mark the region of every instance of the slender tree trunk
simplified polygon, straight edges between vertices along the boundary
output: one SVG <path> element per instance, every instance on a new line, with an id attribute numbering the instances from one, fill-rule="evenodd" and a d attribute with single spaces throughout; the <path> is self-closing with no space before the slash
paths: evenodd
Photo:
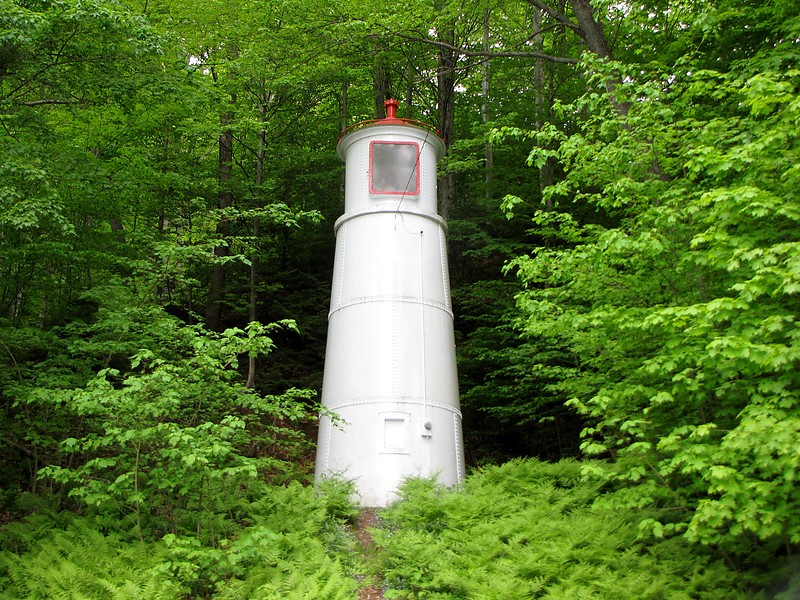
<path id="1" fill-rule="evenodd" d="M 341 109 L 341 122 L 340 133 L 344 132 L 348 126 L 349 116 L 349 82 L 342 82 Z"/>
<path id="2" fill-rule="evenodd" d="M 267 108 L 270 101 L 270 96 L 263 92 L 259 100 L 259 114 L 262 126 L 259 132 L 256 171 L 256 193 L 259 200 L 263 198 L 262 192 L 266 144 L 266 122 Z M 259 264 L 259 259 L 257 246 L 259 241 L 260 231 L 260 217 L 255 215 L 253 225 L 254 248 L 251 258 L 249 285 L 249 322 L 254 322 L 258 319 L 257 306 L 257 291 Z M 256 361 L 254 356 L 250 356 L 248 360 L 248 373 L 245 388 L 255 388 Z"/>
<path id="3" fill-rule="evenodd" d="M 456 54 L 452 49 L 455 45 L 455 38 L 454 25 L 450 24 L 437 33 L 438 39 L 450 47 L 439 47 L 437 65 L 437 88 L 438 120 L 439 130 L 445 144 L 445 148 L 449 149 L 452 139 L 454 119 L 455 74 Z M 445 173 L 440 179 L 438 188 L 440 213 L 446 220 L 454 201 L 454 187 L 455 179 L 453 173 Z"/>
<path id="4" fill-rule="evenodd" d="M 569 0 L 584 36 L 586 43 L 590 50 L 602 58 L 614 60 L 608 40 L 603 31 L 602 25 L 599 20 L 595 19 L 594 12 L 589 0 Z M 629 115 L 630 104 L 626 102 L 620 102 L 615 92 L 621 81 L 616 77 L 610 77 L 605 83 L 613 109 L 622 118 L 622 127 L 627 130 L 633 129 L 625 118 Z M 665 178 L 663 171 L 657 158 L 654 158 L 649 168 L 650 172 L 661 179 Z"/>
<path id="5" fill-rule="evenodd" d="M 384 103 L 391 95 L 390 72 L 382 56 L 378 53 L 373 71 L 374 105 L 376 119 L 382 119 L 386 116 Z"/>
<path id="6" fill-rule="evenodd" d="M 541 128 L 549 117 L 551 109 L 550 96 L 545 85 L 544 69 L 545 65 L 543 59 L 535 59 L 534 66 L 534 97 L 536 110 L 535 115 L 535 125 L 537 129 Z M 535 49 L 543 51 L 542 21 L 543 17 L 542 12 L 539 8 L 533 7 L 533 35 L 532 39 Z M 549 157 L 540 169 L 540 191 L 553 184 L 553 160 Z M 553 200 L 548 198 L 545 203 L 548 210 L 553 208 Z"/>
<path id="7" fill-rule="evenodd" d="M 593 7 L 590 0 L 567 0 L 577 21 L 577 24 L 569 19 L 565 13 L 566 0 L 560 0 L 555 7 L 544 0 L 526 0 L 532 5 L 541 11 L 540 15 L 545 13 L 566 28 L 574 31 L 582 38 L 588 49 L 602 59 L 613 60 L 613 54 L 607 37 Z M 626 118 L 629 114 L 630 104 L 619 100 L 616 91 L 621 82 L 619 77 L 611 77 L 605 80 L 605 85 L 613 110 L 621 119 L 621 127 L 629 131 L 632 129 Z M 653 158 L 649 171 L 658 177 L 665 178 L 657 158 Z"/>
<path id="8" fill-rule="evenodd" d="M 485 59 L 482 64 L 482 102 L 481 109 L 482 123 L 487 130 L 490 119 L 490 63 L 488 59 Z M 489 139 L 488 130 L 484 132 L 486 136 L 485 147 L 485 197 L 488 203 L 491 203 L 493 198 L 493 150 Z M 488 53 L 490 48 L 490 17 L 491 13 L 490 9 L 485 9 L 483 21 L 483 51 Z"/>
<path id="9" fill-rule="evenodd" d="M 230 188 L 233 154 L 233 133 L 229 127 L 230 115 L 226 113 L 220 116 L 220 123 L 223 130 L 219 137 L 218 180 L 219 189 L 218 193 L 217 208 L 223 210 L 231 206 L 233 201 L 233 194 Z M 218 262 L 212 266 L 208 300 L 206 311 L 206 324 L 209 329 L 216 331 L 221 330 L 222 318 L 222 308 L 221 304 L 224 292 L 225 282 L 225 274 L 224 265 Z M 230 226 L 227 218 L 221 218 L 216 227 L 216 235 L 222 239 L 228 236 Z M 231 250 L 225 245 L 219 245 L 214 248 L 214 254 L 218 259 L 229 255 Z M 236 97 L 232 96 L 231 103 L 235 102 Z"/>
<path id="10" fill-rule="evenodd" d="M 348 128 L 349 114 L 349 82 L 343 82 L 342 87 L 341 114 L 341 134 Z M 345 196 L 345 188 L 346 176 L 343 168 L 342 170 L 340 180 L 340 198 L 343 200 Z"/>
<path id="11" fill-rule="evenodd" d="M 254 322 L 258 319 L 257 310 L 257 290 L 259 262 L 257 250 L 254 250 L 251 261 L 249 284 L 249 322 Z M 245 387 L 250 389 L 255 388 L 256 360 L 254 356 L 249 356 L 248 361 L 248 372 Z M 253 226 L 254 244 L 257 244 L 260 233 L 260 218 L 256 215 Z"/>
<path id="12" fill-rule="evenodd" d="M 414 89 L 416 77 L 416 73 L 410 61 L 407 65 L 407 81 L 405 93 L 405 102 L 407 109 L 407 115 L 413 115 L 414 95 Z"/>

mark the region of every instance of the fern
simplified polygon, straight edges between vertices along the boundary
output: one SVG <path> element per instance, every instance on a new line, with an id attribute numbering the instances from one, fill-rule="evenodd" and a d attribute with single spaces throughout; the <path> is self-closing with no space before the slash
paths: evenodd
<path id="1" fill-rule="evenodd" d="M 244 581 L 238 581 L 228 586 L 214 597 L 220 600 L 250 600 L 254 598 L 266 600 L 306 600 L 312 598 L 316 600 L 353 600 L 356 595 L 356 581 L 344 573 L 341 564 L 321 554 L 313 556 L 307 554 L 303 557 L 311 562 L 291 561 L 277 567 L 264 566 L 253 570 Z"/>
<path id="2" fill-rule="evenodd" d="M 624 514 L 596 506 L 597 486 L 581 480 L 579 463 L 567 460 L 552 465 L 533 460 L 516 460 L 499 467 L 490 467 L 470 476 L 460 491 L 449 491 L 428 480 L 411 480 L 401 489 L 402 501 L 383 511 L 380 529 L 373 533 L 380 549 L 387 598 L 497 599 L 542 598 L 553 600 L 612 597 L 618 600 L 676 598 L 729 599 L 746 597 L 741 578 L 680 537 L 649 544 L 640 538 L 638 523 Z"/>
<path id="3" fill-rule="evenodd" d="M 6 598 L 49 598 L 63 600 L 130 600 L 144 598 L 156 600 L 167 600 L 181 597 L 182 590 L 172 581 L 156 576 L 154 569 L 161 557 L 154 545 L 125 543 L 116 535 L 105 535 L 93 529 L 88 522 L 77 520 L 65 530 L 56 531 L 34 543 L 28 552 L 18 555 L 5 550 L 0 556 L 0 571 L 4 574 Z"/>
<path id="4" fill-rule="evenodd" d="M 197 596 L 203 595 L 221 599 L 302 598 L 326 599 L 353 598 L 355 594 L 353 542 L 346 537 L 344 526 L 353 508 L 345 506 L 339 497 L 318 496 L 313 490 L 295 483 L 285 487 L 265 487 L 260 499 L 250 504 L 240 517 L 245 518 L 249 525 L 238 530 L 234 536 L 215 547 L 204 546 L 198 538 L 167 536 L 165 540 L 169 544 L 170 561 L 163 566 L 165 576 L 177 578 Z M 340 494 L 347 494 L 343 487 Z"/>
<path id="5" fill-rule="evenodd" d="M 107 528 L 113 525 L 102 512 L 100 520 L 81 519 L 65 513 L 58 515 L 32 515 L 27 522 L 13 523 L 0 530 L 0 541 L 5 549 L 0 555 L 0 597 L 9 599 L 40 598 L 70 600 L 168 600 L 182 598 L 258 599 L 263 598 L 306 598 L 338 600 L 356 596 L 354 540 L 346 527 L 355 513 L 348 501 L 349 487 L 335 484 L 321 495 L 296 483 L 284 487 L 259 486 L 257 501 L 247 501 L 244 495 L 229 502 L 236 517 L 213 527 L 226 536 L 168 534 L 156 541 L 141 542 L 117 532 L 105 534 L 98 530 L 98 523 Z M 126 529 L 129 524 L 120 519 L 117 529 Z"/>

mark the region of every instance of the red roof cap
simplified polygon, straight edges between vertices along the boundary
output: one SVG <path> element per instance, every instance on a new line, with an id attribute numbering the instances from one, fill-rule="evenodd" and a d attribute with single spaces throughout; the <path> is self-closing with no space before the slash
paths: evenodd
<path id="1" fill-rule="evenodd" d="M 356 123 L 348 127 L 339 135 L 339 140 L 347 134 L 355 130 L 374 125 L 408 125 L 425 128 L 439 136 L 440 135 L 437 129 L 430 124 L 415 120 L 410 119 L 398 118 L 396 115 L 399 103 L 396 99 L 390 98 L 384 102 L 386 117 L 383 119 L 369 120 Z"/>

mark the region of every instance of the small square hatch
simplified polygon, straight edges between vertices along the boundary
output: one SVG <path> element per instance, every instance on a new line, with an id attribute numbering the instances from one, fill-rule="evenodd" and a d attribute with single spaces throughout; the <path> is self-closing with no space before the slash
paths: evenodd
<path id="1" fill-rule="evenodd" d="M 382 429 L 382 444 L 381 453 L 394 454 L 405 454 L 409 453 L 408 446 L 410 414 L 405 413 L 381 413 L 379 416 Z"/>

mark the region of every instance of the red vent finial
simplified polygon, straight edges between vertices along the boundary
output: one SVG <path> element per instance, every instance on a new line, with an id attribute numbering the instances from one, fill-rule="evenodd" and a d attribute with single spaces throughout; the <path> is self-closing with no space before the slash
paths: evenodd
<path id="1" fill-rule="evenodd" d="M 399 103 L 396 99 L 390 98 L 384 102 L 386 118 L 363 121 L 352 125 L 346 128 L 339 136 L 340 140 L 351 132 L 361 128 L 376 125 L 407 125 L 424 128 L 432 132 L 441 137 L 438 131 L 430 124 L 412 119 L 398 118 L 396 114 Z"/>
<path id="2" fill-rule="evenodd" d="M 384 102 L 385 110 L 387 119 L 397 119 L 396 115 L 397 109 L 399 104 L 397 100 L 390 98 Z"/>

